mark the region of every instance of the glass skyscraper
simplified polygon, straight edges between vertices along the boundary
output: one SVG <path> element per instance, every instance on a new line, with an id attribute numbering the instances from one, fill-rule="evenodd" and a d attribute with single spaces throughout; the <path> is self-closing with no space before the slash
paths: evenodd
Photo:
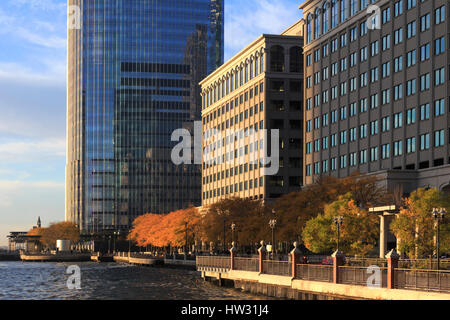
<path id="1" fill-rule="evenodd" d="M 171 151 L 176 142 L 171 142 L 171 134 L 176 129 L 185 128 L 193 131 L 193 121 L 201 119 L 201 103 L 199 82 L 223 63 L 224 50 L 223 45 L 223 0 L 68 0 L 68 5 L 79 9 L 79 28 L 68 28 L 67 148 L 66 183 L 66 220 L 76 223 L 84 233 L 95 233 L 107 229 L 128 229 L 132 222 L 137 216 L 147 213 L 165 213 L 192 205 L 201 205 L 201 167 L 196 165 L 174 165 L 171 160 Z"/>

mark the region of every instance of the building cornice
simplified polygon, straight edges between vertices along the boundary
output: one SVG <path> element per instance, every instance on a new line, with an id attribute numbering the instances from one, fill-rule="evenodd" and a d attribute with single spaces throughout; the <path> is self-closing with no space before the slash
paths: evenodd
<path id="1" fill-rule="evenodd" d="M 263 34 L 239 52 L 208 76 L 199 83 L 201 87 L 206 86 L 214 80 L 220 75 L 224 74 L 227 69 L 231 69 L 241 62 L 246 55 L 263 48 L 265 49 L 265 44 L 267 40 L 292 40 L 294 43 L 303 40 L 303 37 L 299 36 L 277 35 Z"/>

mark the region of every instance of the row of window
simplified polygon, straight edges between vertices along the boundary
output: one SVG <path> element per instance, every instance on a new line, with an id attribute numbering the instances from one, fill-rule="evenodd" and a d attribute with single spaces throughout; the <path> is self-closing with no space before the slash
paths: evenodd
<path id="1" fill-rule="evenodd" d="M 342 58 L 337 62 L 332 63 L 331 66 L 322 68 L 322 70 L 314 73 L 314 84 L 318 84 L 322 80 L 328 80 L 330 71 L 331 71 L 331 76 L 336 76 L 340 72 L 346 71 L 349 67 L 351 68 L 357 66 L 359 62 L 364 62 L 368 60 L 368 47 L 366 46 L 359 50 L 359 52 L 353 52 L 347 57 Z M 407 67 L 410 67 L 416 64 L 417 60 L 421 62 L 429 60 L 431 56 L 431 43 L 427 43 L 416 49 L 410 51 L 406 53 Z M 437 56 L 444 53 L 446 49 L 446 45 L 445 36 L 434 39 L 434 55 Z M 394 71 L 397 72 L 403 70 L 403 55 L 394 58 Z M 370 44 L 370 48 L 371 58 L 379 54 L 379 42 L 375 41 Z M 389 76 L 390 72 L 390 61 L 383 63 L 383 77 Z M 390 48 L 389 42 L 388 40 L 384 41 L 385 38 L 390 38 L 390 34 L 383 38 L 382 50 L 384 51 Z M 312 83 L 312 76 L 306 77 L 307 88 L 310 88 Z M 309 54 L 307 57 L 307 63 L 312 64 Z M 320 53 L 320 48 L 315 51 Z"/>
<path id="2" fill-rule="evenodd" d="M 322 127 L 327 127 L 331 122 L 331 124 L 346 120 L 357 115 L 357 103 L 352 103 L 349 108 L 346 106 L 342 107 L 338 110 L 334 110 L 329 113 L 324 114 L 320 117 L 317 117 L 312 120 L 306 121 L 306 132 L 311 132 Z M 433 115 L 437 118 L 446 114 L 445 99 L 439 99 L 434 102 L 434 110 Z M 419 107 L 419 116 L 421 121 L 430 119 L 432 113 L 430 103 L 425 103 Z M 406 125 L 416 124 L 416 108 L 406 109 Z M 403 112 L 400 112 L 393 115 L 393 120 L 394 128 L 399 128 L 403 126 Z M 360 113 L 367 112 L 367 99 L 362 99 L 360 102 Z M 390 117 L 388 116 L 382 119 L 386 119 L 387 126 L 385 132 L 389 130 Z"/>
<path id="3" fill-rule="evenodd" d="M 334 157 L 329 160 L 325 160 L 306 165 L 306 176 L 310 176 L 313 174 L 327 173 L 329 170 L 334 171 L 338 169 L 344 169 L 348 167 L 356 167 L 359 162 L 360 166 L 369 162 L 375 162 L 381 159 L 383 160 L 391 158 L 391 144 L 385 144 L 380 147 L 372 147 L 372 148 L 359 151 L 359 159 L 358 156 L 358 152 L 351 153 L 347 155 L 343 155 L 339 157 Z M 392 156 L 396 157 L 403 155 L 403 140 L 392 142 Z M 434 133 L 435 147 L 442 147 L 445 143 L 445 130 L 439 130 Z M 422 151 L 430 149 L 430 133 L 419 136 L 420 150 Z M 412 137 L 405 140 L 406 148 L 406 153 L 409 154 L 416 152 L 416 138 Z"/>
<path id="4" fill-rule="evenodd" d="M 306 16 L 306 43 L 310 43 L 313 39 L 319 39 L 321 36 L 345 21 L 350 17 L 355 15 L 360 10 L 367 9 L 369 4 L 373 4 L 377 2 L 376 0 L 333 0 L 324 2 L 323 6 L 317 8 Z M 391 20 L 391 6 L 384 8 L 381 12 L 381 16 L 375 9 L 369 10 L 372 14 L 369 28 L 375 28 L 378 23 L 385 24 Z M 408 0 L 406 1 L 400 0 L 394 2 L 394 18 L 398 17 L 403 14 L 406 5 L 406 11 L 416 7 L 416 0 Z M 445 6 L 435 9 L 435 23 L 439 24 L 445 21 Z M 421 23 L 424 29 L 426 24 L 430 25 L 430 15 L 421 17 Z M 363 27 L 367 30 L 366 22 Z M 427 0 L 420 0 L 421 4 Z M 354 36 L 356 36 L 356 31 Z"/>
<path id="5" fill-rule="evenodd" d="M 314 152 L 318 152 L 322 150 L 326 150 L 330 147 L 336 147 L 339 141 L 341 145 L 348 143 L 347 142 L 347 138 L 351 142 L 357 141 L 358 137 L 356 132 L 356 128 L 355 128 L 348 131 L 347 130 L 340 132 L 340 135 L 336 134 L 318 139 L 313 142 L 307 143 L 305 153 L 307 154 L 311 154 Z M 445 130 L 437 130 L 434 134 L 434 147 L 438 148 L 445 145 Z M 420 149 L 421 151 L 430 149 L 430 134 L 425 134 L 420 136 L 421 142 Z M 408 152 L 406 153 L 412 153 L 416 151 L 415 146 L 415 138 L 407 138 Z M 360 138 L 363 139 L 367 137 L 367 125 L 363 125 L 360 129 Z M 398 156 L 402 155 L 402 149 L 400 148 L 399 152 L 395 152 L 394 155 Z M 397 142 L 398 146 L 402 146 L 402 141 Z"/>
<path id="6" fill-rule="evenodd" d="M 220 188 L 203 192 L 203 200 L 216 197 L 219 196 L 223 196 L 231 194 L 245 191 L 264 186 L 264 179 L 265 178 L 261 177 L 259 178 L 250 180 L 234 184 Z"/>
<path id="7" fill-rule="evenodd" d="M 236 70 L 231 71 L 231 73 L 222 79 L 216 84 L 212 88 L 208 88 L 202 95 L 203 99 L 203 103 L 202 104 L 204 109 L 215 103 L 242 86 L 249 81 L 256 77 L 265 70 L 264 54 L 262 52 L 261 55 L 257 54 L 252 60 L 242 63 L 240 67 L 236 67 Z"/>
<path id="8" fill-rule="evenodd" d="M 224 114 L 227 113 L 243 104 L 254 97 L 258 96 L 259 94 L 264 92 L 264 83 L 260 83 L 262 84 L 256 86 L 238 97 L 237 97 L 221 107 L 218 108 L 212 112 L 203 117 L 203 125 L 210 122 Z M 263 104 L 263 102 L 260 103 Z M 255 108 L 256 110 L 256 105 Z"/>
<path id="9" fill-rule="evenodd" d="M 213 130 L 219 131 L 223 131 L 231 127 L 236 126 L 241 122 L 248 119 L 253 116 L 255 116 L 264 111 L 264 102 L 260 102 L 262 103 L 257 104 L 253 107 L 251 107 L 240 113 L 233 116 L 219 124 L 215 127 L 203 130 L 207 132 L 209 131 L 208 135 L 212 135 Z M 256 124 L 254 130 L 257 131 L 258 129 Z M 253 125 L 249 127 L 251 131 L 253 128 Z M 246 131 L 249 129 L 247 128 L 244 130 Z M 204 119 L 204 125 L 205 123 L 205 117 Z"/>
<path id="10" fill-rule="evenodd" d="M 419 81 L 416 79 L 407 80 L 405 84 L 400 84 L 394 85 L 392 89 L 388 89 L 382 90 L 381 94 L 375 94 L 370 96 L 371 108 L 376 108 L 379 104 L 383 105 L 391 103 L 391 100 L 396 101 L 403 99 L 405 94 L 408 97 L 416 94 L 418 89 L 421 93 L 431 89 L 431 75 L 428 73 L 420 76 Z M 358 91 L 358 81 L 359 83 L 359 88 L 365 88 L 368 84 L 368 73 L 364 71 L 357 80 L 356 76 L 348 81 L 342 82 L 339 87 L 335 86 L 328 90 L 324 90 L 321 94 L 317 94 L 313 97 L 306 100 L 306 110 L 312 110 L 313 106 L 318 107 L 329 102 L 330 101 L 346 95 L 350 92 Z M 445 67 L 434 70 L 434 88 L 443 85 L 446 81 Z M 378 77 L 371 73 L 371 81 L 374 79 L 378 79 Z M 362 99 L 361 103 L 366 102 L 366 99 Z M 418 86 L 417 82 L 419 82 L 419 89 Z M 381 96 L 381 102 L 379 100 Z"/>

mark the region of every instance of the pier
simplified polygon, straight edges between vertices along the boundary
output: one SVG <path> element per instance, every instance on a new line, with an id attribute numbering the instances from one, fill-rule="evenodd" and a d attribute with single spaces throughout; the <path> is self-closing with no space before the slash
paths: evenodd
<path id="1" fill-rule="evenodd" d="M 345 258 L 341 252 L 336 252 L 333 256 L 333 265 L 322 265 L 300 264 L 301 253 L 297 248 L 291 252 L 290 261 L 283 261 L 267 260 L 265 249 L 263 246 L 259 251 L 259 258 L 249 258 L 237 257 L 232 248 L 230 256 L 207 256 L 197 257 L 196 264 L 204 280 L 216 282 L 220 285 L 228 284 L 248 292 L 286 299 L 315 300 L 345 299 L 358 300 L 450 300 L 450 271 L 407 269 L 398 268 L 399 257 L 394 250 L 386 256 L 387 267 L 374 266 L 370 267 L 350 266 L 344 265 Z"/>
<path id="2" fill-rule="evenodd" d="M 182 255 L 173 255 L 157 256 L 150 254 L 130 253 L 126 252 L 122 252 L 114 255 L 114 261 L 120 263 L 125 263 L 137 265 L 148 266 L 162 266 L 160 265 L 169 266 L 177 266 L 190 268 L 195 269 L 196 267 L 196 262 L 195 258 L 189 258 Z"/>
<path id="3" fill-rule="evenodd" d="M 54 254 L 34 253 L 20 253 L 20 260 L 24 262 L 83 262 L 91 260 L 91 254 L 83 253 L 58 253 Z"/>

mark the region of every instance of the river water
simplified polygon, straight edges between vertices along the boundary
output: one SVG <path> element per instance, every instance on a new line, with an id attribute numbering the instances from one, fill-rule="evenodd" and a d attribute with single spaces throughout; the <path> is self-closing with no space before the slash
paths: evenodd
<path id="1" fill-rule="evenodd" d="M 150 300 L 259 300 L 264 298 L 251 295 L 229 288 L 221 288 L 207 282 L 203 282 L 199 272 L 169 268 L 157 268 L 123 265 L 112 263 L 77 263 L 81 272 L 81 289 L 69 289 L 67 285 L 68 278 L 72 276 L 66 272 L 71 263 L 34 263 L 12 262 L 0 262 L 0 300 Z"/>

